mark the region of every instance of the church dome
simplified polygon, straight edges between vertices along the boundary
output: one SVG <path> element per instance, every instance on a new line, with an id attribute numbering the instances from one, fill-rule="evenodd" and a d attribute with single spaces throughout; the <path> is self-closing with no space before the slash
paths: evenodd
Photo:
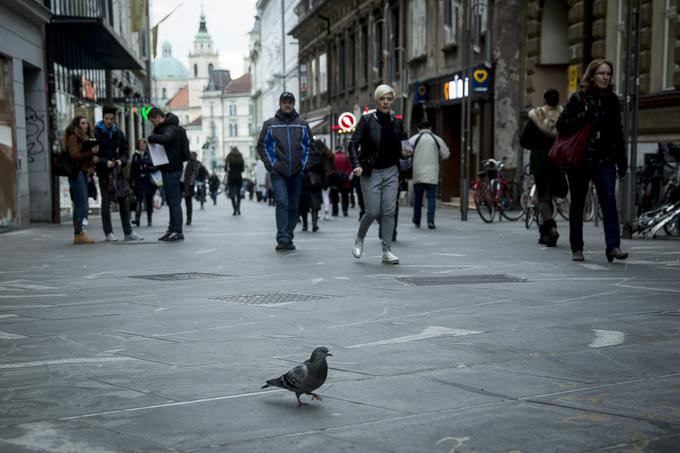
<path id="1" fill-rule="evenodd" d="M 167 41 L 165 41 L 162 46 L 162 56 L 153 62 L 153 73 L 155 78 L 166 78 L 189 79 L 190 75 L 189 72 L 182 62 L 172 56 L 172 45 Z"/>

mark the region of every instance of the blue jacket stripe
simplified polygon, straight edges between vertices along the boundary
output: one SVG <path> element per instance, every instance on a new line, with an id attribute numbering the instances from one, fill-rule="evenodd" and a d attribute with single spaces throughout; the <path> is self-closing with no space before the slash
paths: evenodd
<path id="1" fill-rule="evenodd" d="M 264 142 L 265 146 L 265 150 L 270 161 L 272 166 L 276 163 L 276 155 L 275 150 L 276 142 L 273 135 L 271 126 L 267 132 Z"/>
<path id="2" fill-rule="evenodd" d="M 307 164 L 309 153 L 309 138 L 308 131 L 306 127 L 304 127 L 303 130 L 302 143 L 301 143 L 303 150 L 302 163 L 302 167 L 305 168 Z"/>

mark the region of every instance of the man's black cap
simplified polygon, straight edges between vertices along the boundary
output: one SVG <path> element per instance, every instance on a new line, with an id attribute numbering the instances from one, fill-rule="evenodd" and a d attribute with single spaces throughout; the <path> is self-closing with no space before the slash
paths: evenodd
<path id="1" fill-rule="evenodd" d="M 294 104 L 295 100 L 295 96 L 290 92 L 286 92 L 288 91 L 284 92 L 280 95 L 279 102 L 281 102 L 284 100 L 291 100 Z"/>

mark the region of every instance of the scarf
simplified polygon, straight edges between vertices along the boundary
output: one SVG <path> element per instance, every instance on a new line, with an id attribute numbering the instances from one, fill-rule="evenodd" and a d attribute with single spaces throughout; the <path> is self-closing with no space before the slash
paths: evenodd
<path id="1" fill-rule="evenodd" d="M 558 118 L 563 109 L 561 106 L 552 107 L 547 105 L 544 105 L 530 110 L 529 113 L 529 117 L 544 135 L 551 137 L 555 137 L 558 135 L 556 125 Z"/>

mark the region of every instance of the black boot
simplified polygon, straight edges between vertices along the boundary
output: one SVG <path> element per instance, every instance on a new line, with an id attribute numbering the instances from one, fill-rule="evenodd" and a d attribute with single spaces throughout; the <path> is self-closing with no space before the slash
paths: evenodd
<path id="1" fill-rule="evenodd" d="M 545 245 L 548 247 L 555 247 L 557 243 L 559 237 L 559 233 L 557 232 L 557 228 L 556 223 L 554 219 L 549 219 L 544 222 L 542 226 L 543 228 L 543 233 L 541 234 L 545 236 Z"/>
<path id="2" fill-rule="evenodd" d="M 315 232 L 319 230 L 318 222 L 319 212 L 318 210 L 312 210 L 312 231 Z"/>
<path id="3" fill-rule="evenodd" d="M 141 202 L 138 202 L 135 211 L 135 219 L 134 224 L 138 227 L 140 226 L 141 208 Z"/>

